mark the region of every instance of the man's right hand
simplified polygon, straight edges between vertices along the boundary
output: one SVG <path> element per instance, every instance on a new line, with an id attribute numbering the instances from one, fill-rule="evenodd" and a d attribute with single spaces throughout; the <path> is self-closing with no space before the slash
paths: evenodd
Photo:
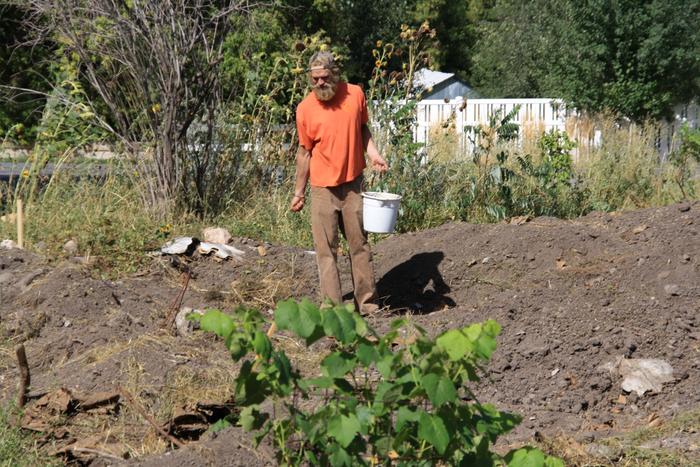
<path id="1" fill-rule="evenodd" d="M 302 195 L 294 195 L 291 202 L 290 206 L 290 210 L 294 212 L 298 212 L 301 211 L 304 206 L 305 201 L 305 197 Z"/>

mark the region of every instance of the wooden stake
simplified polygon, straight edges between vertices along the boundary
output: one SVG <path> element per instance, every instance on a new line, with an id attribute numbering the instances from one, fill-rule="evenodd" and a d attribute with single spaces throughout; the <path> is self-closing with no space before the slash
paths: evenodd
<path id="1" fill-rule="evenodd" d="M 19 391 L 18 400 L 18 405 L 21 409 L 26 403 L 26 398 L 27 390 L 30 385 L 30 377 L 29 368 L 24 345 L 20 343 L 15 350 L 18 362 L 20 373 Z"/>
<path id="2" fill-rule="evenodd" d="M 23 203 L 21 199 L 17 199 L 17 220 L 16 218 L 17 226 L 17 243 L 19 248 L 23 250 L 24 244 L 24 220 Z"/>

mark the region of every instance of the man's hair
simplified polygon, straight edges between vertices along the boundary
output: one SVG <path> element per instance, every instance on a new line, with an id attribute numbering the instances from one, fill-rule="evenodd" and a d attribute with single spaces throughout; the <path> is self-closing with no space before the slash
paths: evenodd
<path id="1" fill-rule="evenodd" d="M 314 53 L 309 62 L 309 67 L 307 71 L 310 72 L 317 69 L 325 69 L 330 71 L 334 75 L 338 75 L 340 71 L 340 68 L 336 62 L 333 54 L 329 51 L 319 51 Z"/>

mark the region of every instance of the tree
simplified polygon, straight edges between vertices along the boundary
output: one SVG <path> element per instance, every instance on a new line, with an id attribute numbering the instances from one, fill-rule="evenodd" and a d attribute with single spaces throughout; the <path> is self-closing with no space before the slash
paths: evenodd
<path id="1" fill-rule="evenodd" d="M 593 112 L 610 110 L 635 120 L 668 117 L 674 105 L 687 102 L 700 94 L 700 33 L 696 25 L 700 22 L 700 3 L 695 0 L 590 0 L 583 2 L 572 0 L 532 0 L 526 3 L 509 0 L 499 0 L 487 13 L 489 20 L 482 23 L 475 58 L 475 86 L 485 94 L 496 97 L 561 97 L 581 110 Z"/>
<path id="2" fill-rule="evenodd" d="M 34 138 L 34 129 L 41 116 L 41 110 L 45 102 L 45 96 L 50 90 L 49 71 L 46 59 L 51 53 L 51 48 L 44 44 L 39 47 L 30 47 L 24 46 L 29 39 L 28 33 L 23 24 L 25 12 L 16 5 L 4 4 L 0 7 L 0 100 L 3 104 L 0 108 L 0 138 L 8 137 L 25 144 Z M 28 92 L 34 89 L 38 92 Z"/>
<path id="3" fill-rule="evenodd" d="M 171 0 L 154 2 L 139 0 L 27 0 L 27 7 L 32 14 L 30 24 L 37 36 L 52 36 L 63 48 L 79 57 L 79 73 L 90 84 L 109 111 L 109 119 L 95 109 L 94 114 L 102 126 L 117 136 L 137 159 L 143 180 L 147 183 L 148 201 L 155 206 L 172 201 L 180 201 L 186 208 L 201 209 L 197 195 L 201 190 L 191 193 L 192 184 L 202 180 L 198 175 L 207 168 L 209 151 L 203 151 L 205 159 L 192 159 L 188 153 L 188 135 L 192 124 L 205 125 L 209 138 L 199 142 L 208 148 L 212 143 L 215 118 L 219 103 L 219 75 L 217 71 L 222 58 L 222 44 L 230 29 L 230 16 L 247 8 L 245 0 Z M 143 142 L 150 143 L 151 148 L 142 148 Z"/>

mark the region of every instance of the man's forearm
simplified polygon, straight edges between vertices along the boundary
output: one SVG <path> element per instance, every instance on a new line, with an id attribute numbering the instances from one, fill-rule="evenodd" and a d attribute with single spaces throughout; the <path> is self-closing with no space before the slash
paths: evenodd
<path id="1" fill-rule="evenodd" d="M 366 153 L 370 156 L 378 156 L 379 152 L 373 140 L 371 132 L 367 124 L 362 126 L 362 131 L 363 147 Z"/>
<path id="2" fill-rule="evenodd" d="M 311 155 L 309 151 L 302 146 L 299 146 L 296 156 L 296 168 L 295 187 L 294 194 L 297 196 L 303 196 L 309 176 L 310 160 Z"/>

